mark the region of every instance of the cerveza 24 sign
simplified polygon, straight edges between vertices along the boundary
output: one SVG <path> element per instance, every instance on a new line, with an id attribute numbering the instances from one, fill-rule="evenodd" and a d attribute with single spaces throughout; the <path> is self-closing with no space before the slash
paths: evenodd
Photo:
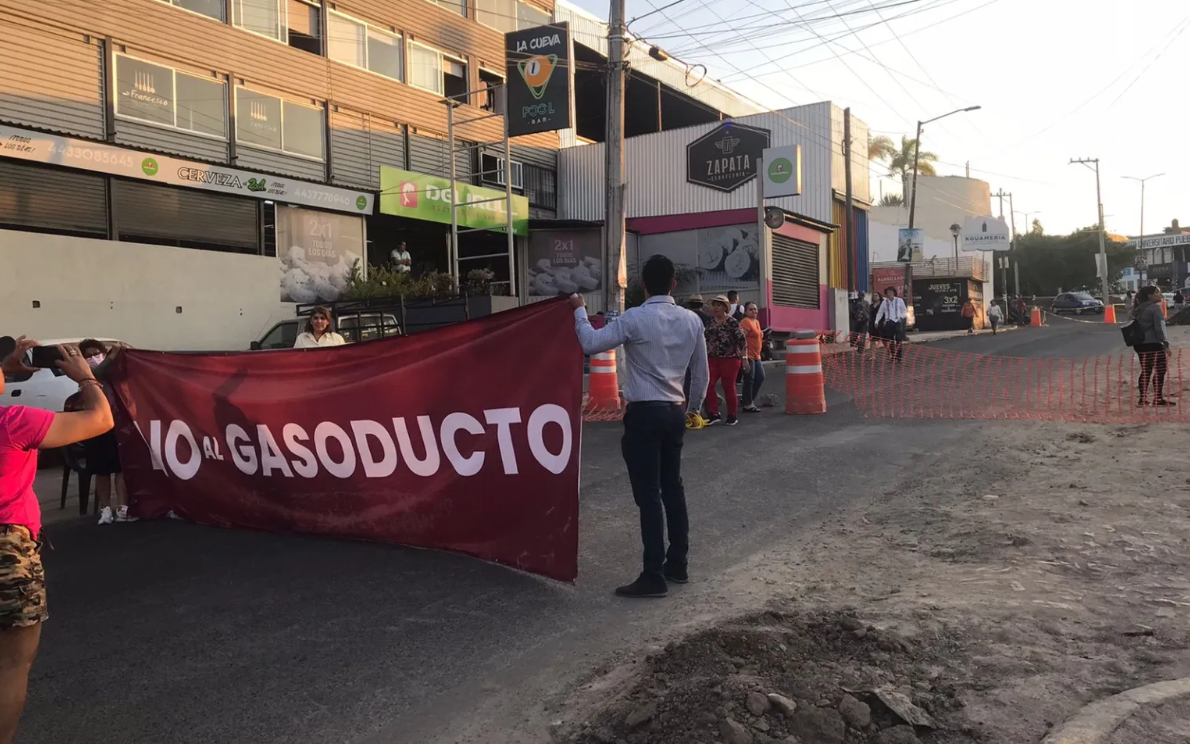
<path id="1" fill-rule="evenodd" d="M 732 122 L 726 122 L 687 145 L 687 182 L 730 193 L 756 176 L 758 163 L 764 150 L 770 143 L 770 131 Z"/>

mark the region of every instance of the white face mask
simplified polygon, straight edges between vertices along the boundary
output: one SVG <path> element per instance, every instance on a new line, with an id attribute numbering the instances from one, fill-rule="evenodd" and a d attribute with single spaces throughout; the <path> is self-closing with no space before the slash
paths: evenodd
<path id="1" fill-rule="evenodd" d="M 86 358 L 87 364 L 93 369 L 100 365 L 105 359 L 106 355 L 102 353 L 98 353 Z"/>

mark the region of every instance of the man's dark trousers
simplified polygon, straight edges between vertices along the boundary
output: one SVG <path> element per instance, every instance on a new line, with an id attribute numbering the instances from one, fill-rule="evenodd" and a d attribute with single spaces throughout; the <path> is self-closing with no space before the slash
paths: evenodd
<path id="1" fill-rule="evenodd" d="M 662 578 L 665 563 L 680 569 L 686 569 L 688 549 L 688 515 L 681 473 L 681 453 L 685 431 L 685 411 L 683 405 L 658 402 L 630 403 L 624 418 L 625 431 L 622 440 L 622 449 L 635 499 L 640 511 L 644 572 L 656 578 Z M 665 545 L 667 527 L 670 546 L 667 553 Z"/>

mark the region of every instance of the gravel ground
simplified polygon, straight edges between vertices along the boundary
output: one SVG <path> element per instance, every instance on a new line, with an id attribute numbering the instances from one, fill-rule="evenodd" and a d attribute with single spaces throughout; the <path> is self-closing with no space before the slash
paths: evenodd
<path id="1" fill-rule="evenodd" d="M 963 436 L 971 445 L 962 459 L 921 452 L 907 455 L 906 478 L 873 503 L 842 511 L 796 548 L 767 553 L 736 578 L 738 592 L 760 583 L 783 588 L 769 611 L 714 625 L 609 674 L 570 697 L 556 739 L 572 743 L 885 744 L 1019 744 L 1036 740 L 1088 702 L 1146 683 L 1190 674 L 1190 634 L 1184 621 L 1190 604 L 1190 468 L 1173 427 L 1018 423 L 972 424 Z M 1184 706 L 1170 713 L 1131 720 L 1112 744 L 1184 741 Z"/>

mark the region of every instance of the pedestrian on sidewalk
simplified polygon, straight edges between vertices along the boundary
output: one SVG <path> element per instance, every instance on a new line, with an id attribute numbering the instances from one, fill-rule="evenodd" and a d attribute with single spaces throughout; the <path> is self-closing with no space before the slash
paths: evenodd
<path id="1" fill-rule="evenodd" d="M 890 286 L 885 289 L 885 298 L 880 307 L 876 320 L 877 325 L 880 329 L 882 337 L 886 339 L 889 347 L 890 360 L 894 362 L 901 362 L 903 355 L 903 325 L 907 318 L 907 311 L 905 301 L 899 297 L 897 288 Z"/>
<path id="2" fill-rule="evenodd" d="M 749 302 L 744 305 L 745 317 L 740 323 L 746 342 L 746 357 L 743 361 L 745 372 L 743 387 L 743 411 L 750 413 L 759 413 L 761 409 L 754 404 L 765 379 L 765 372 L 761 357 L 763 330 L 758 320 L 758 305 L 754 302 Z"/>
<path id="3" fill-rule="evenodd" d="M 1145 286 L 1139 292 L 1135 321 L 1144 334 L 1144 343 L 1136 344 L 1134 348 L 1140 359 L 1141 373 L 1138 385 L 1139 389 L 1139 400 L 1138 405 L 1142 407 L 1148 405 L 1147 393 L 1151 383 L 1154 396 L 1152 406 L 1172 406 L 1177 404 L 1164 398 L 1164 386 L 1168 365 L 1169 345 L 1165 319 L 1160 303 L 1162 296 L 1160 290 L 1154 286 Z"/>
<path id="4" fill-rule="evenodd" d="M 998 328 L 1003 322 L 1003 314 L 999 306 L 993 301 L 990 305 L 988 312 L 988 318 L 991 325 L 993 335 L 997 334 Z"/>
<path id="5" fill-rule="evenodd" d="M 714 425 L 723 420 L 720 415 L 718 395 L 716 387 L 717 382 L 722 381 L 723 392 L 727 405 L 726 425 L 732 426 L 738 423 L 738 398 L 735 383 L 746 355 L 746 338 L 739 322 L 730 315 L 731 300 L 720 294 L 712 300 L 712 322 L 706 330 L 706 345 L 708 357 L 709 383 L 706 393 L 706 403 L 708 414 L 708 425 Z"/>
<path id="6" fill-rule="evenodd" d="M 871 320 L 869 306 L 863 293 L 851 292 L 851 303 L 850 316 L 852 337 L 851 344 L 856 349 L 858 353 L 862 354 L 866 347 L 866 342 Z"/>
<path id="7" fill-rule="evenodd" d="M 681 455 L 688 413 L 698 413 L 708 384 L 707 352 L 703 325 L 695 314 L 676 305 L 671 295 L 676 283 L 676 270 L 671 259 L 657 255 L 644 262 L 640 275 L 647 298 L 642 305 L 628 310 L 604 329 L 594 330 L 588 320 L 582 295 L 570 296 L 575 318 L 575 330 L 585 354 L 592 355 L 624 346 L 624 396 L 627 402 L 621 446 L 634 497 L 640 513 L 640 527 L 643 546 L 643 571 L 633 583 L 615 589 L 617 595 L 632 598 L 665 597 L 669 582 L 684 583 L 688 580 L 688 514 L 681 472 Z M 693 370 L 689 398 L 683 396 L 682 383 L 687 368 Z M 668 529 L 669 549 L 665 544 Z"/>
<path id="8" fill-rule="evenodd" d="M 967 298 L 962 308 L 962 314 L 968 335 L 972 335 L 974 331 L 974 324 L 976 312 L 975 304 L 971 298 Z"/>
<path id="9" fill-rule="evenodd" d="M 42 623 L 48 619 L 44 570 L 40 553 L 43 538 L 40 505 L 32 486 L 37 472 L 37 450 L 63 447 L 95 437 L 113 428 L 112 412 L 90 368 L 76 347 L 58 346 L 60 357 L 54 366 L 81 388 L 84 410 L 70 413 L 56 413 L 19 406 L 0 406 L 0 744 L 13 742 L 26 699 L 29 675 L 39 644 Z M 25 353 L 39 344 L 22 336 L 14 342 L 10 337 L 0 340 L 8 352 L 0 362 L 0 371 L 5 375 L 26 375 L 37 371 L 25 366 Z M 0 394 L 4 389 L 4 377 L 0 375 Z"/>
<path id="10" fill-rule="evenodd" d="M 869 309 L 869 329 L 868 333 L 871 341 L 873 356 L 874 359 L 877 353 L 877 348 L 881 341 L 881 330 L 877 322 L 877 317 L 883 304 L 883 297 L 879 292 L 873 291 L 872 303 Z"/>

